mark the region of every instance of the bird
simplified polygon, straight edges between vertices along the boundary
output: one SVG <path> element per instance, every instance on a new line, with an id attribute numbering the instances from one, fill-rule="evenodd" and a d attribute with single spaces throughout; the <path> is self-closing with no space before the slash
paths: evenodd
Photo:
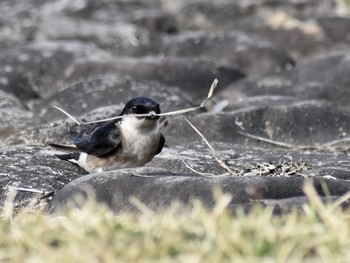
<path id="1" fill-rule="evenodd" d="M 131 115 L 148 114 L 148 116 L 131 116 L 113 120 L 102 126 L 96 128 L 89 134 L 80 134 L 74 140 L 74 145 L 65 147 L 61 144 L 49 143 L 53 147 L 62 150 L 69 150 L 70 152 L 66 154 L 57 154 L 56 156 L 61 159 L 78 165 L 88 173 L 92 173 L 127 168 L 138 167 L 143 166 L 154 158 L 154 156 L 161 152 L 165 143 L 165 139 L 160 130 L 160 117 L 154 114 L 160 114 L 161 112 L 159 103 L 153 99 L 148 97 L 136 97 L 127 102 L 120 115 L 123 116 Z"/>

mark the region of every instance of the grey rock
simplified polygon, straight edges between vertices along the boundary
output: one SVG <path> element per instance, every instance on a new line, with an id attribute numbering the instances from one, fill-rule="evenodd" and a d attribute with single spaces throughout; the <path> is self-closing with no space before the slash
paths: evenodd
<path id="1" fill-rule="evenodd" d="M 13 94 L 0 90 L 0 109 L 11 108 L 25 109 L 26 108 L 25 106 L 20 99 L 13 95 Z"/>
<path id="2" fill-rule="evenodd" d="M 105 173 L 92 174 L 76 179 L 86 173 L 71 163 L 60 160 L 54 156 L 55 151 L 41 146 L 27 146 L 5 147 L 1 149 L 0 161 L 2 174 L 0 198 L 2 206 L 7 198 L 8 192 L 10 186 L 49 192 L 58 190 L 52 202 L 55 207 L 63 205 L 73 200 L 73 196 L 89 189 L 95 191 L 94 195 L 88 195 L 89 199 L 96 196 L 99 201 L 107 203 L 114 211 L 128 210 L 133 206 L 129 204 L 130 197 L 134 196 L 154 208 L 160 209 L 176 200 L 187 203 L 197 197 L 210 207 L 215 203 L 211 193 L 216 185 L 222 187 L 223 191 L 231 193 L 234 197 L 232 205 L 249 203 L 251 199 L 283 199 L 303 195 L 301 188 L 305 178 L 312 178 L 318 191 L 323 195 L 324 181 L 331 195 L 338 196 L 350 189 L 348 171 L 350 164 L 348 158 L 344 155 L 327 154 L 292 151 L 287 153 L 283 150 L 256 148 L 247 148 L 239 145 L 219 144 L 213 144 L 219 154 L 233 170 L 239 172 L 232 176 L 215 176 L 226 172 L 214 160 L 209 150 L 203 144 L 193 143 L 192 145 L 177 147 L 170 149 L 164 149 L 147 167 L 125 170 L 118 170 Z M 30 192 L 20 190 L 15 199 L 15 204 L 22 206 L 36 196 Z M 308 168 L 289 174 L 279 166 L 290 166 L 292 162 Z M 189 168 L 185 166 L 182 160 L 186 161 L 187 165 L 203 173 L 213 173 L 213 175 L 201 176 L 192 172 Z M 338 168 L 338 173 L 329 173 L 335 166 Z M 67 185 L 72 179 L 72 183 Z"/>
<path id="3" fill-rule="evenodd" d="M 232 144 L 225 142 L 219 143 L 211 142 L 218 155 L 230 168 L 236 176 L 252 176 L 275 177 L 296 177 L 307 178 L 320 177 L 346 180 L 350 180 L 349 169 L 350 162 L 346 154 L 341 152 L 319 152 L 310 150 L 294 149 L 281 149 L 253 146 L 248 147 L 243 144 Z M 184 145 L 167 147 L 148 164 L 145 166 L 164 168 L 173 173 L 187 174 L 196 171 L 197 174 L 212 176 L 219 176 L 228 173 L 215 159 L 208 146 L 204 142 L 194 141 Z"/>
<path id="4" fill-rule="evenodd" d="M 31 107 L 32 103 L 31 102 L 38 100 L 40 96 L 38 92 L 34 90 L 36 86 L 30 76 L 25 73 L 18 71 L 13 71 L 12 67 L 5 67 L 0 71 L 0 90 L 5 91 L 11 93 L 23 101 L 27 106 L 27 107 Z"/>
<path id="5" fill-rule="evenodd" d="M 141 1 L 143 0 L 123 1 L 115 1 L 103 0 L 99 1 L 89 0 L 82 2 L 78 0 L 72 0 L 68 2 L 60 1 L 49 1 L 44 4 L 42 12 L 47 16 L 58 15 L 63 15 L 69 17 L 71 17 L 88 20 L 109 21 L 122 17 L 127 16 L 134 13 L 143 11 L 144 12 L 151 11 L 160 7 L 158 1 L 153 0 Z"/>
<path id="6" fill-rule="evenodd" d="M 300 196 L 302 197 L 295 197 L 276 200 L 262 200 L 252 204 L 245 204 L 244 203 L 243 208 L 248 211 L 254 205 L 258 204 L 262 206 L 263 207 L 272 206 L 273 208 L 273 213 L 276 214 L 283 214 L 292 212 L 296 210 L 302 211 L 306 211 L 304 209 L 305 205 L 309 204 L 309 198 L 305 196 Z M 336 201 L 339 197 L 340 196 L 330 196 L 322 197 L 321 195 L 320 199 L 324 204 L 328 204 Z M 349 208 L 350 202 L 346 201 L 341 204 L 341 208 L 348 209 Z M 240 207 L 240 205 L 236 205 L 236 207 Z"/>
<path id="7" fill-rule="evenodd" d="M 49 143 L 56 143 L 71 144 L 76 136 L 86 131 L 92 130 L 97 125 L 80 126 L 75 123 L 71 121 L 67 121 L 59 120 L 60 121 L 34 125 L 29 125 L 19 131 L 12 134 L 8 135 L 4 141 L 6 145 L 46 145 Z"/>
<path id="8" fill-rule="evenodd" d="M 0 55 L 0 72 L 5 75 L 3 78 L 7 77 L 7 86 L 3 84 L 5 90 L 12 90 L 13 83 L 23 83 L 26 90 L 22 92 L 25 94 L 31 94 L 33 91 L 42 98 L 49 96 L 63 86 L 67 84 L 66 79 L 75 68 L 77 62 L 82 59 L 86 59 L 91 60 L 97 58 L 102 59 L 111 57 L 108 53 L 98 49 L 90 45 L 85 45 L 75 42 L 41 42 L 39 43 L 34 43 L 1 50 Z M 24 83 L 23 79 L 28 81 Z"/>
<path id="9" fill-rule="evenodd" d="M 250 109 L 265 108 L 273 106 L 286 106 L 294 104 L 301 100 L 297 98 L 292 96 L 268 95 L 263 95 L 251 96 L 247 97 L 246 95 L 239 91 L 233 91 L 231 90 L 227 92 L 222 92 L 227 96 L 217 96 L 221 99 L 217 99 L 216 102 L 211 105 L 211 111 L 214 113 L 235 111 L 241 109 Z"/>
<path id="10" fill-rule="evenodd" d="M 25 106 L 20 99 L 17 98 L 13 95 L 9 93 L 0 90 L 0 140 L 1 138 L 0 144 L 3 144 L 2 140 L 15 133 L 19 132 L 29 126 L 29 127 L 34 126 L 40 123 L 40 121 L 31 111 L 27 110 Z"/>
<path id="11" fill-rule="evenodd" d="M 46 192 L 55 191 L 61 188 L 72 180 L 86 173 L 76 166 L 63 162 L 54 156 L 54 151 L 48 148 L 44 148 L 40 146 L 23 146 L 11 147 L 3 147 L 0 151 L 0 166 L 1 170 L 0 189 L 0 202 L 2 208 L 7 199 L 11 187 L 18 187 L 32 189 Z M 19 190 L 14 200 L 15 205 L 22 206 L 35 197 L 34 193 Z"/>
<path id="12" fill-rule="evenodd" d="M 337 42 L 349 43 L 350 37 L 349 26 L 350 28 L 350 19 L 347 17 L 340 17 L 335 16 L 331 17 L 319 17 L 317 21 L 322 28 L 326 35 L 330 40 L 332 40 L 333 44 Z"/>
<path id="13" fill-rule="evenodd" d="M 147 12 L 142 11 L 135 13 L 133 17 L 130 18 L 130 22 L 137 25 L 142 27 L 145 28 L 151 32 L 156 32 L 169 34 L 173 34 L 178 32 L 179 31 L 179 27 L 175 16 L 171 14 L 161 11 L 155 11 Z"/>
<path id="14" fill-rule="evenodd" d="M 135 170 L 122 170 L 105 173 L 87 175 L 76 180 L 67 185 L 59 191 L 57 193 L 50 202 L 49 206 L 52 211 L 57 211 L 79 205 L 83 205 L 88 199 L 96 199 L 97 202 L 104 203 L 117 213 L 123 211 L 137 211 L 137 207 L 131 198 L 136 198 L 150 208 L 157 211 L 166 208 L 174 202 L 180 202 L 181 204 L 190 205 L 193 200 L 201 200 L 204 205 L 209 208 L 213 207 L 215 203 L 215 199 L 213 193 L 215 188 L 219 188 L 224 193 L 229 193 L 232 197 L 230 205 L 250 203 L 252 200 L 267 199 L 276 199 L 303 196 L 302 187 L 305 181 L 303 178 L 253 177 L 239 177 L 233 176 L 211 177 L 202 177 L 198 175 L 178 174 L 174 175 L 156 170 L 151 172 L 139 169 Z M 331 194 L 339 196 L 350 190 L 350 183 L 324 179 L 314 178 L 313 183 L 320 195 L 325 195 L 321 186 L 326 186 Z"/>
<path id="15" fill-rule="evenodd" d="M 195 101 L 200 102 L 206 97 L 211 84 L 216 77 L 220 80 L 219 88 L 224 87 L 233 82 L 242 79 L 245 75 L 238 69 L 234 66 L 228 65 L 219 61 L 215 61 L 205 58 L 149 57 L 136 58 L 126 57 L 119 57 L 107 60 L 91 61 L 81 61 L 72 73 L 70 77 L 74 79 L 84 78 L 89 79 L 92 75 L 98 76 L 104 74 L 117 74 L 124 77 L 127 76 L 133 80 L 143 82 L 153 80 L 170 85 L 177 86 L 189 94 L 193 96 Z"/>
<path id="16" fill-rule="evenodd" d="M 246 133 L 280 142 L 296 146 L 321 146 L 329 142 L 346 138 L 348 134 L 350 122 L 350 113 L 335 107 L 331 104 L 328 104 L 321 101 L 303 101 L 284 105 L 242 108 L 231 112 L 220 113 L 216 114 L 212 113 L 204 113 L 188 118 L 209 141 L 240 143 L 247 141 L 253 145 L 260 144 L 259 140 L 249 138 L 239 133 Z M 198 138 L 197 134 L 181 117 L 169 122 L 169 125 L 163 130 L 168 143 L 173 145 L 190 142 Z M 270 144 L 272 147 L 277 145 Z"/>
<path id="17" fill-rule="evenodd" d="M 164 38 L 161 48 L 161 52 L 166 55 L 172 56 L 195 57 L 204 55 L 215 61 L 220 60 L 229 65 L 235 65 L 244 72 L 251 76 L 263 75 L 267 73 L 278 72 L 287 68 L 291 68 L 294 64 L 293 59 L 285 52 L 281 49 L 277 48 L 264 37 L 237 31 L 215 32 L 193 32 L 181 34 Z"/>
<path id="18" fill-rule="evenodd" d="M 250 8 L 242 7 L 238 3 L 230 1 L 211 2 L 209 1 L 193 1 L 191 2 L 183 2 L 182 7 L 176 14 L 180 25 L 184 28 L 194 30 L 204 30 L 208 31 L 221 30 L 228 30 L 237 29 L 238 26 L 253 23 L 258 23 L 262 21 L 256 16 L 254 16 L 254 9 Z M 249 21 L 246 17 L 252 17 Z"/>
<path id="19" fill-rule="evenodd" d="M 144 28 L 135 25 L 129 22 L 121 21 L 104 22 L 87 20 L 83 23 L 76 19 L 64 17 L 58 17 L 53 20 L 50 16 L 46 22 L 40 25 L 40 39 L 48 40 L 52 39 L 58 41 L 79 41 L 86 44 L 93 44 L 106 51 L 108 51 L 116 55 L 130 56 L 143 55 L 149 53 L 154 54 L 158 43 L 159 36 L 153 32 L 151 32 Z"/>
<path id="20" fill-rule="evenodd" d="M 33 41 L 37 32 L 37 28 L 39 20 L 38 7 L 42 2 L 41 0 L 29 0 L 25 2 L 15 0 L 13 1 L 4 0 L 0 2 L 1 17 L 0 18 L 0 48 L 12 47 L 16 45 L 25 43 Z"/>
<path id="21" fill-rule="evenodd" d="M 298 64 L 295 68 L 277 75 L 271 75 L 253 80 L 243 80 L 237 83 L 233 83 L 222 92 L 221 97 L 228 98 L 230 91 L 235 94 L 240 93 L 246 96 L 267 95 L 276 95 L 293 96 L 302 100 L 325 100 L 347 109 L 350 109 L 349 101 L 350 93 L 347 88 L 350 83 L 349 71 L 350 65 L 350 55 L 349 51 L 344 51 L 333 54 L 329 54 L 316 57 L 312 59 L 306 59 Z"/>
<path id="22" fill-rule="evenodd" d="M 44 4 L 40 11 L 41 15 L 41 20 L 38 26 L 37 38 L 48 40 L 52 39 L 59 40 L 66 40 L 71 39 L 89 43 L 93 43 L 102 48 L 119 55 L 139 55 L 143 56 L 150 53 L 156 54 L 160 35 L 177 32 L 178 28 L 176 20 L 174 16 L 162 10 L 160 3 L 157 1 L 135 1 L 129 2 L 121 1 L 86 1 L 82 2 L 78 1 L 73 1 L 68 4 L 64 2 L 51 2 Z"/>
<path id="23" fill-rule="evenodd" d="M 284 12 L 293 17 L 300 19 L 310 19 L 310 17 L 316 17 L 328 14 L 336 14 L 335 4 L 328 2 L 322 2 L 315 0 L 310 1 L 306 0 L 274 1 L 267 0 L 261 1 L 235 1 L 225 0 L 223 1 L 177 1 L 177 3 L 169 3 L 167 8 L 174 11 L 181 26 L 187 29 L 196 30 L 230 30 L 239 28 L 244 29 L 264 23 L 270 17 L 277 11 Z"/>
<path id="24" fill-rule="evenodd" d="M 349 48 L 348 41 L 345 41 L 347 33 L 345 32 L 347 20 L 338 16 L 341 6 L 334 1 L 328 2 L 310 1 L 235 1 L 224 0 L 215 2 L 209 1 L 179 1 L 175 4 L 168 3 L 168 9 L 173 11 L 177 18 L 180 28 L 194 31 L 203 30 L 207 32 L 228 31 L 237 30 L 252 33 L 269 40 L 276 48 L 286 51 L 296 60 L 326 52 Z M 343 39 L 342 44 L 338 44 L 333 37 L 336 34 Z M 330 18 L 331 22 L 326 19 L 330 16 L 335 17 L 335 19 Z M 312 17 L 316 19 L 309 19 Z"/>
<path id="25" fill-rule="evenodd" d="M 5 109 L 0 109 L 0 139 L 4 139 L 10 135 L 12 135 L 23 130 L 24 129 L 28 127 L 33 127 L 37 125 L 41 121 L 31 112 L 26 110 L 15 108 L 3 108 Z M 1 141 L 0 144 L 2 144 Z"/>
<path id="26" fill-rule="evenodd" d="M 247 30 L 247 31 L 263 37 L 267 39 L 278 49 L 287 50 L 289 54 L 294 60 L 296 65 L 302 59 L 338 50 L 341 46 L 330 42 L 324 34 L 322 29 L 317 23 L 309 25 L 307 21 L 304 22 L 300 21 L 301 25 L 290 28 L 282 25 L 278 26 L 269 25 L 268 23 L 258 24 Z"/>

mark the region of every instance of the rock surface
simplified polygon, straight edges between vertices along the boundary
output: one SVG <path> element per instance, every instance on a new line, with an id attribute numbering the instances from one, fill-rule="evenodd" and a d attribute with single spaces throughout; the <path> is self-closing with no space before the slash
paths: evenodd
<path id="1" fill-rule="evenodd" d="M 1 178 L 0 182 L 2 189 L 0 196 L 0 202 L 4 205 L 5 201 L 9 198 L 8 194 L 14 191 L 18 188 L 22 188 L 38 190 L 40 196 L 40 192 L 47 193 L 60 189 L 69 182 L 86 173 L 76 166 L 71 167 L 61 162 L 53 155 L 55 153 L 50 149 L 37 146 L 23 146 L 11 147 L 3 147 L 0 152 L 0 158 Z M 23 206 L 38 194 L 31 192 L 19 190 L 14 200 L 16 206 Z"/>
<path id="2" fill-rule="evenodd" d="M 55 210 L 65 209 L 73 205 L 81 205 L 85 201 L 93 197 L 99 202 L 107 204 L 112 209 L 116 212 L 137 210 L 137 206 L 133 203 L 133 197 L 137 199 L 149 207 L 150 209 L 157 210 L 168 207 L 175 202 L 179 202 L 183 204 L 189 204 L 195 200 L 200 200 L 209 208 L 213 208 L 215 203 L 214 192 L 215 188 L 220 188 L 223 193 L 227 193 L 232 196 L 232 200 L 229 206 L 234 207 L 239 204 L 252 204 L 256 201 L 260 202 L 265 199 L 281 199 L 284 201 L 289 198 L 299 197 L 303 195 L 302 189 L 304 180 L 300 178 L 261 177 L 257 176 L 250 177 L 238 176 L 225 176 L 213 178 L 182 174 L 170 175 L 166 172 L 154 171 L 132 170 L 127 171 L 121 170 L 115 172 L 96 174 L 91 174 L 77 179 L 58 192 L 50 203 L 50 209 Z M 325 195 L 321 187 L 327 187 L 331 195 L 341 195 L 348 191 L 350 186 L 350 182 L 343 183 L 335 180 L 321 180 L 318 178 L 313 180 L 314 185 L 320 195 Z M 283 186 L 288 183 L 288 188 Z M 146 177 L 143 173 L 147 173 Z"/>
<path id="3" fill-rule="evenodd" d="M 178 200 L 185 205 L 198 198 L 210 209 L 214 203 L 213 191 L 218 188 L 232 196 L 230 207 L 234 212 L 238 206 L 248 210 L 253 204 L 274 205 L 276 213 L 283 213 L 302 206 L 307 200 L 302 189 L 305 181 L 311 180 L 324 201 L 334 200 L 350 190 L 349 134 L 350 128 L 350 70 L 349 9 L 340 1 L 295 0 L 279 1 L 208 1 L 161 1 L 151 0 L 121 1 L 73 0 L 69 1 L 3 0 L 0 4 L 0 146 L 1 189 L 0 194 L 1 208 L 11 197 L 19 208 L 25 206 L 33 197 L 46 200 L 50 195 L 49 209 L 54 210 L 66 207 L 78 193 L 87 199 L 95 197 L 98 201 L 109 205 L 114 211 L 137 210 L 133 196 L 154 210 L 161 209 Z M 82 121 L 99 120 L 118 115 L 126 102 L 134 96 L 150 96 L 159 101 L 163 112 L 198 106 L 205 97 L 214 78 L 218 78 L 219 84 L 212 100 L 204 110 L 185 115 L 212 145 L 225 164 L 231 169 L 231 174 L 216 162 L 208 146 L 182 117 L 169 117 L 162 130 L 166 140 L 166 148 L 144 167 L 131 170 L 118 170 L 88 175 L 76 166 L 55 158 L 55 151 L 46 145 L 50 142 L 70 144 L 76 135 L 93 129 L 100 124 L 79 126 L 51 106 L 57 105 Z M 17 189 L 16 198 L 12 198 L 13 189 Z"/>

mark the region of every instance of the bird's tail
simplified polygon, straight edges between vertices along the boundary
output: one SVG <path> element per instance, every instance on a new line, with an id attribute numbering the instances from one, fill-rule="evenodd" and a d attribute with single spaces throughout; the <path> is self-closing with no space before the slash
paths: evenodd
<path id="1" fill-rule="evenodd" d="M 72 153 L 79 152 L 79 151 L 76 147 L 75 145 L 69 145 L 54 143 L 48 143 L 48 145 L 49 145 L 53 148 L 57 150 L 58 150 L 71 153 L 72 151 Z"/>
<path id="2" fill-rule="evenodd" d="M 49 143 L 50 146 L 57 150 L 67 152 L 66 154 L 55 154 L 55 156 L 62 160 L 68 161 L 77 164 L 80 154 L 77 148 L 73 145 L 68 145 L 52 143 Z"/>
<path id="3" fill-rule="evenodd" d="M 80 153 L 69 153 L 65 154 L 56 154 L 55 156 L 62 160 L 68 161 L 73 163 L 77 163 L 78 159 L 79 159 Z"/>

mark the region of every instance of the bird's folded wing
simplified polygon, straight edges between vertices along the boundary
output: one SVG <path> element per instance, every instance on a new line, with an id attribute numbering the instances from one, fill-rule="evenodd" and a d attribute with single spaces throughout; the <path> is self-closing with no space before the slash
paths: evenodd
<path id="1" fill-rule="evenodd" d="M 114 151 L 117 147 L 121 147 L 121 140 L 120 133 L 118 129 L 115 125 L 108 125 L 101 127 L 97 128 L 89 135 L 79 135 L 75 138 L 74 143 L 79 150 L 88 154 L 100 157 Z"/>

